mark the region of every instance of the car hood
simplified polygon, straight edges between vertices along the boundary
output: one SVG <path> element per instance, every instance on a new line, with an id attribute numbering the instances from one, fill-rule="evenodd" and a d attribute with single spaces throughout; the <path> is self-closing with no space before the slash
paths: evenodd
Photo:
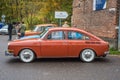
<path id="1" fill-rule="evenodd" d="M 8 29 L 0 29 L 0 31 L 6 31 Z"/>
<path id="2" fill-rule="evenodd" d="M 27 46 L 31 45 L 29 46 L 33 45 L 37 46 L 40 45 L 41 39 L 35 38 L 31 39 L 17 39 L 9 42 L 8 45 L 11 46 L 9 45 L 16 46 L 26 46 L 27 44 Z"/>
<path id="3" fill-rule="evenodd" d="M 38 35 L 34 35 L 30 36 L 27 36 L 20 38 L 21 40 L 24 39 L 29 39 L 36 38 L 40 38 L 40 36 Z"/>

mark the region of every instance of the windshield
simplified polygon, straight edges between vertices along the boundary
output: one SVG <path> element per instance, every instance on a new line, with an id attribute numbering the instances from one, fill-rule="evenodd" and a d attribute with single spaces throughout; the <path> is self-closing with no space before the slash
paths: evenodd
<path id="1" fill-rule="evenodd" d="M 53 27 L 45 27 L 44 32 L 43 30 L 41 34 L 40 35 L 41 38 L 44 34 L 46 34 L 49 29 Z"/>
<path id="2" fill-rule="evenodd" d="M 44 26 L 37 26 L 32 30 L 35 32 L 39 32 L 44 30 Z"/>
<path id="3" fill-rule="evenodd" d="M 44 30 L 40 35 L 40 38 L 45 35 L 48 30 Z"/>
<path id="4" fill-rule="evenodd" d="M 47 29 L 48 31 L 48 29 L 54 27 L 52 26 L 35 26 L 33 30 L 35 32 L 39 32 L 43 31 Z"/>
<path id="5" fill-rule="evenodd" d="M 35 26 L 34 27 L 33 31 L 36 32 L 38 28 L 39 27 Z"/>

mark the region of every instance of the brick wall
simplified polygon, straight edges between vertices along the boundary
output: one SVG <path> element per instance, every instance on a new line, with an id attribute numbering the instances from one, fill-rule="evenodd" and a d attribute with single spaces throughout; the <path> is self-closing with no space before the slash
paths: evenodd
<path id="1" fill-rule="evenodd" d="M 107 0 L 107 8 L 103 10 L 97 11 L 93 11 L 93 0 L 73 0 L 73 12 L 72 21 L 72 25 L 75 25 L 80 28 L 92 33 L 93 34 L 97 36 L 112 38 L 115 38 L 116 36 L 116 26 L 117 28 L 116 22 L 117 18 L 116 20 L 117 16 L 116 15 L 117 10 L 116 6 L 117 8 L 117 0 Z"/>

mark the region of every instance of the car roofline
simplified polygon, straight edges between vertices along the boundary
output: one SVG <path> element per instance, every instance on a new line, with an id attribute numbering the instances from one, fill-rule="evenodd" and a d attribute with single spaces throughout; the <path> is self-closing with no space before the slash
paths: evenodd
<path id="1" fill-rule="evenodd" d="M 85 34 L 90 35 L 90 36 L 95 38 L 100 41 L 104 41 L 102 39 L 96 36 L 91 33 L 86 31 L 79 28 L 69 27 L 54 27 L 49 29 L 50 31 L 55 30 L 67 30 L 65 31 L 69 30 L 73 31 L 76 30 L 74 31 L 79 31 Z"/>

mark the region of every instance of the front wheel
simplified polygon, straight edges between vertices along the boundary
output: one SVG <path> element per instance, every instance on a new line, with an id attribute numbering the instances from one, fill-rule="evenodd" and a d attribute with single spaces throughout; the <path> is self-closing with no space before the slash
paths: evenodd
<path id="1" fill-rule="evenodd" d="M 94 60 L 95 56 L 95 52 L 93 50 L 89 49 L 86 49 L 82 51 L 80 55 L 80 59 L 84 62 L 92 62 Z"/>
<path id="2" fill-rule="evenodd" d="M 32 62 L 34 60 L 35 56 L 34 52 L 32 50 L 28 49 L 24 49 L 20 52 L 19 56 L 21 61 L 27 63 Z"/>

